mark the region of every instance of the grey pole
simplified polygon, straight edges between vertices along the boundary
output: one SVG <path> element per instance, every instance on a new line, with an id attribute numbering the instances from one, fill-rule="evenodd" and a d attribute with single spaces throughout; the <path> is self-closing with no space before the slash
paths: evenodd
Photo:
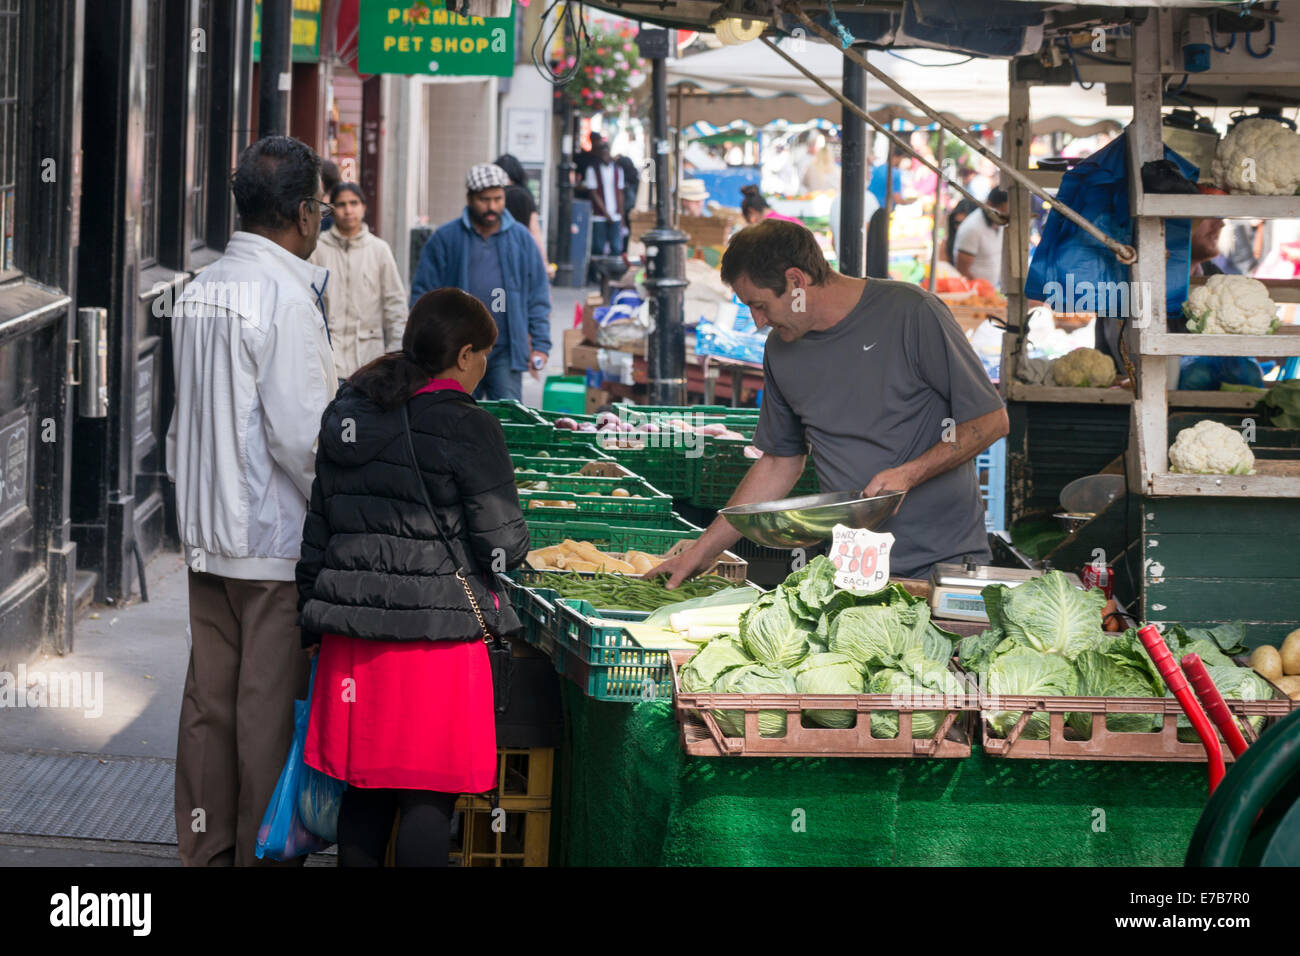
<path id="1" fill-rule="evenodd" d="M 290 88 L 287 84 L 281 89 L 280 76 L 291 76 L 291 36 L 292 0 L 263 0 L 260 20 L 261 24 L 258 126 L 258 138 L 274 135 L 287 135 L 289 126 L 289 106 Z"/>
<path id="2" fill-rule="evenodd" d="M 669 31 L 644 29 L 637 36 L 642 55 L 652 61 L 652 115 L 656 227 L 641 238 L 646 250 L 646 277 L 643 283 L 651 293 L 655 328 L 650 337 L 648 353 L 649 402 L 658 405 L 686 405 L 684 301 L 686 234 L 671 227 L 671 177 L 669 161 L 670 142 L 667 129 L 666 58 L 669 51 Z"/>
<path id="3" fill-rule="evenodd" d="M 866 123 L 860 116 L 846 106 L 842 106 L 841 132 L 840 253 L 839 272 L 854 277 L 864 277 L 865 271 Z M 842 88 L 846 98 L 865 110 L 866 106 L 866 75 L 863 69 L 846 56 L 843 63 Z"/>

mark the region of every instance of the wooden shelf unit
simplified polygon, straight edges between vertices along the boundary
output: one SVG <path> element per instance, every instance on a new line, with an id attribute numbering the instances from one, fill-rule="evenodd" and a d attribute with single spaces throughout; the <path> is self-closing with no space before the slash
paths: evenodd
<path id="1" fill-rule="evenodd" d="M 1300 497 L 1300 478 L 1287 474 L 1259 474 L 1248 476 L 1183 475 L 1170 473 L 1168 459 L 1170 394 L 1167 390 L 1171 356 L 1300 356 L 1300 328 L 1285 327 L 1274 335 L 1202 335 L 1167 333 L 1165 220 L 1173 218 L 1300 218 L 1300 196 L 1203 195 L 1199 194 L 1161 195 L 1143 193 L 1140 171 L 1144 163 L 1163 159 L 1162 111 L 1165 74 L 1170 72 L 1161 39 L 1168 39 L 1167 20 L 1156 10 L 1146 21 L 1133 27 L 1132 83 L 1134 119 L 1128 133 L 1130 207 L 1134 212 L 1134 243 L 1138 256 L 1130 275 L 1153 308 L 1147 322 L 1127 322 L 1122 332 L 1127 353 L 1134 358 L 1138 381 L 1133 405 L 1137 460 L 1142 486 L 1148 494 L 1164 496 L 1221 496 L 1259 498 Z M 1300 282 L 1267 282 L 1276 302 L 1300 300 Z M 1267 470 L 1264 462 L 1257 462 L 1257 471 Z"/>

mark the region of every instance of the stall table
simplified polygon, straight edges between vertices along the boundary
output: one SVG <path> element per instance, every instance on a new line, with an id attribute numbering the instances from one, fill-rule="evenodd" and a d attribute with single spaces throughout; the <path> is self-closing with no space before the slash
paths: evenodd
<path id="1" fill-rule="evenodd" d="M 592 701 L 565 681 L 566 736 L 557 783 L 552 864 L 572 866 L 744 865 L 1179 866 L 1208 794 L 1203 763 L 1126 763 L 997 759 L 979 752 L 964 760 L 689 758 L 682 752 L 670 702 L 652 701 L 631 706 Z"/>

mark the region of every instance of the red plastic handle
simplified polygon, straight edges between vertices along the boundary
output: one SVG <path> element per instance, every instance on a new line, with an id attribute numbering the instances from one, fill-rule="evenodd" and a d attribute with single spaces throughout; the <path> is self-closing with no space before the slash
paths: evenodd
<path id="1" fill-rule="evenodd" d="M 1192 653 L 1183 657 L 1180 662 L 1192 687 L 1209 717 L 1219 729 L 1235 757 L 1240 757 L 1248 746 L 1237 722 L 1211 678 L 1205 665 L 1197 654 Z"/>
<path id="2" fill-rule="evenodd" d="M 1210 793 L 1214 791 L 1223 778 L 1226 770 L 1217 733 L 1205 714 L 1159 632 L 1154 626 L 1149 624 L 1138 630 L 1138 636 L 1167 685 L 1182 707 L 1198 734 L 1207 753 Z"/>

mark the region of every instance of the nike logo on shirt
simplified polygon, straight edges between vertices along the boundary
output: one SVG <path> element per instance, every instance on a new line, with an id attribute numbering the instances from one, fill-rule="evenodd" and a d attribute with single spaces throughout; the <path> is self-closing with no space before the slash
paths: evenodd
<path id="1" fill-rule="evenodd" d="M 868 351 L 874 347 L 876 343 L 872 343 L 871 345 L 862 346 L 864 351 Z"/>

